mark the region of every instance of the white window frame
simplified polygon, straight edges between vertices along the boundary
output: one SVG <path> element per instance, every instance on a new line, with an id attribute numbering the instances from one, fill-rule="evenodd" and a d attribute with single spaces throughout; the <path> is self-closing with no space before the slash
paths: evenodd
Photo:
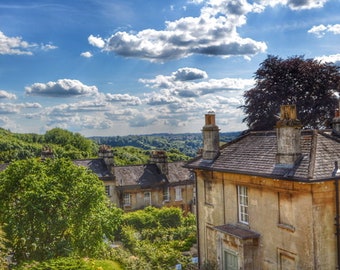
<path id="1" fill-rule="evenodd" d="M 129 193 L 124 193 L 124 206 L 131 206 L 131 194 Z"/>
<path id="2" fill-rule="evenodd" d="M 163 190 L 163 201 L 167 202 L 170 201 L 170 191 L 169 187 L 164 187 Z"/>
<path id="3" fill-rule="evenodd" d="M 180 187 L 175 187 L 175 201 L 179 201 L 183 200 L 182 195 L 182 188 Z"/>
<path id="4" fill-rule="evenodd" d="M 248 205 L 249 207 L 248 200 L 248 188 L 245 186 L 237 186 L 238 202 L 238 221 L 241 223 L 249 225 L 249 220 Z"/>
<path id="5" fill-rule="evenodd" d="M 150 206 L 151 204 L 151 191 L 147 191 L 145 192 L 144 193 L 144 205 L 146 206 Z"/>

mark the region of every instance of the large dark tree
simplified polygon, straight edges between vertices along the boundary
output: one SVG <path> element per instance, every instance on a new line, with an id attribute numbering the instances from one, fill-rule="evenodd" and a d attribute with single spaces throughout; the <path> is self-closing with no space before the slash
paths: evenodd
<path id="1" fill-rule="evenodd" d="M 298 117 L 301 121 L 304 128 L 328 128 L 334 115 L 334 112 L 338 105 L 338 99 L 337 94 L 340 90 L 340 77 L 339 68 L 333 64 L 329 63 L 325 63 L 312 59 L 306 59 L 302 56 L 297 56 L 285 59 L 270 55 L 261 64 L 255 75 L 256 82 L 255 87 L 245 92 L 245 104 L 242 108 L 247 116 L 244 120 L 247 124 L 250 130 L 271 130 L 276 124 L 281 105 L 287 104 L 296 105 L 297 109 Z"/>

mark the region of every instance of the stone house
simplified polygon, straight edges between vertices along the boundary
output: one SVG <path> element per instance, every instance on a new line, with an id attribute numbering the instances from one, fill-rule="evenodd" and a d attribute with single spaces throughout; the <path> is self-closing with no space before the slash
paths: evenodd
<path id="1" fill-rule="evenodd" d="M 184 162 L 168 162 L 165 151 L 157 150 L 151 151 L 149 163 L 140 165 L 118 166 L 114 166 L 113 152 L 111 148 L 107 146 L 101 146 L 99 150 L 99 157 L 95 159 L 74 160 L 75 164 L 86 167 L 94 172 L 103 182 L 107 194 L 112 202 L 126 211 L 138 210 L 150 205 L 155 207 L 170 206 L 174 206 L 179 207 L 186 212 L 194 212 L 194 178 L 192 173 L 188 169 L 183 167 Z"/>
<path id="2" fill-rule="evenodd" d="M 339 198 L 339 184 L 340 172 L 337 165 L 340 160 L 340 118 L 338 113 L 333 121 L 333 130 L 302 130 L 300 122 L 297 118 L 295 106 L 281 106 L 281 114 L 274 131 L 250 132 L 219 148 L 219 129 L 215 122 L 215 116 L 212 112 L 205 115 L 205 123 L 203 130 L 204 145 L 202 155 L 188 162 L 185 166 L 194 172 L 196 179 L 199 258 L 200 265 L 210 262 L 217 265 L 219 270 L 267 270 L 278 269 L 283 270 L 306 269 L 340 269 Z"/>

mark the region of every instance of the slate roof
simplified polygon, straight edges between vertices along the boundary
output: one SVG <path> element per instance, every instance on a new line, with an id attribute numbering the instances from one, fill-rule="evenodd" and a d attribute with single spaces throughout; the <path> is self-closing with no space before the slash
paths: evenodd
<path id="1" fill-rule="evenodd" d="M 255 239 L 260 237 L 260 234 L 245 228 L 231 224 L 226 224 L 222 225 L 213 227 L 217 230 L 222 232 L 244 240 L 249 239 Z"/>
<path id="2" fill-rule="evenodd" d="M 137 186 L 142 188 L 146 188 L 160 186 L 165 184 L 172 185 L 176 185 L 185 184 L 189 181 L 193 181 L 190 171 L 186 168 L 183 168 L 184 162 L 169 162 L 168 165 L 168 175 L 163 175 L 155 164 L 136 165 L 130 166 L 114 166 L 115 174 L 119 186 Z"/>
<path id="3" fill-rule="evenodd" d="M 99 158 L 95 159 L 89 159 L 77 160 L 73 160 L 73 163 L 79 166 L 81 166 L 85 167 L 89 169 L 94 173 L 100 178 L 102 179 L 105 178 L 112 178 L 113 176 L 108 169 L 103 159 L 102 158 Z"/>
<path id="4" fill-rule="evenodd" d="M 317 131 L 315 130 L 302 130 L 300 139 L 302 156 L 295 164 L 293 168 L 278 166 L 276 162 L 277 145 L 276 132 L 272 131 L 262 132 L 251 132 L 227 144 L 220 149 L 220 154 L 215 160 L 211 161 L 203 160 L 201 156 L 187 163 L 185 167 L 192 168 L 210 170 L 260 176 L 274 178 L 301 181 L 319 181 L 330 180 L 340 175 L 340 170 L 338 173 L 335 167 L 335 161 L 340 162 L 340 137 L 333 134 L 330 130 Z"/>

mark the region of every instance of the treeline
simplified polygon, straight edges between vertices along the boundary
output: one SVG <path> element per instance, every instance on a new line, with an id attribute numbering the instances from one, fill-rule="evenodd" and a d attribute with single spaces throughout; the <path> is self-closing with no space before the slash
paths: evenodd
<path id="1" fill-rule="evenodd" d="M 20 160 L 35 157 L 40 157 L 44 147 L 50 147 L 55 157 L 62 158 L 77 159 L 94 158 L 98 156 L 98 149 L 101 144 L 109 145 L 113 148 L 115 164 L 119 166 L 126 165 L 131 165 L 144 164 L 148 162 L 151 150 L 166 150 L 169 162 L 180 161 L 184 161 L 196 156 L 199 149 L 202 148 L 202 134 L 198 133 L 172 134 L 135 135 L 121 136 L 93 137 L 87 138 L 78 133 L 74 133 L 60 128 L 54 128 L 41 135 L 32 133 L 12 133 L 11 131 L 0 128 L 0 163 L 8 163 L 16 160 Z M 239 136 L 240 132 L 232 132 L 228 133 L 221 133 L 220 138 L 221 144 L 230 141 L 236 137 Z"/>
<path id="2" fill-rule="evenodd" d="M 42 135 L 31 133 L 25 134 L 17 133 L 13 133 L 7 130 L 0 128 L 0 163 L 7 163 L 18 160 L 35 157 L 40 157 L 44 147 L 50 147 L 53 151 L 54 156 L 75 159 L 81 159 L 96 156 L 98 151 L 98 145 L 92 140 L 90 140 L 78 133 L 74 133 L 60 128 L 55 128 L 48 131 Z"/>
<path id="3" fill-rule="evenodd" d="M 123 146 L 119 147 L 113 147 L 114 158 L 114 162 L 116 166 L 132 165 L 147 164 L 150 158 L 150 154 L 151 150 L 144 150 L 144 149 L 132 146 Z M 167 151 L 168 162 L 183 161 L 185 161 L 190 159 L 190 157 L 180 152 L 179 150 L 175 149 L 171 149 Z"/>
<path id="4" fill-rule="evenodd" d="M 175 134 L 161 133 L 163 134 L 139 135 L 117 136 L 99 136 L 89 137 L 91 139 L 99 144 L 105 144 L 114 147 L 131 146 L 140 148 L 146 150 L 162 149 L 168 152 L 178 152 L 183 154 L 189 157 L 194 157 L 197 155 L 197 151 L 202 147 L 202 133 L 191 133 Z M 226 133 L 220 133 L 220 139 L 221 143 L 225 143 L 230 141 L 240 135 L 240 132 L 230 132 Z"/>

